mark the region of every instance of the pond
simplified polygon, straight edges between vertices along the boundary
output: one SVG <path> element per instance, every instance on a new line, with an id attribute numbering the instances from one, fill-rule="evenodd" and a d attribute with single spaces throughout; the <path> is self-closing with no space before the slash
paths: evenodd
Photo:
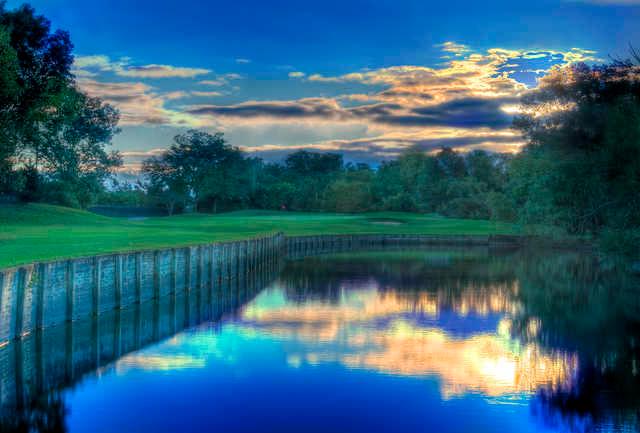
<path id="1" fill-rule="evenodd" d="M 542 252 L 480 248 L 431 248 L 337 253 L 290 260 L 281 269 L 258 280 L 231 283 L 216 290 L 211 301 L 195 293 L 105 315 L 98 320 L 59 327 L 2 348 L 0 396 L 5 403 L 28 388 L 36 390 L 33 400 L 4 405 L 1 431 L 140 432 L 417 432 L 554 432 L 637 431 L 640 427 L 640 291 L 638 278 L 617 271 L 589 255 L 572 252 Z"/>

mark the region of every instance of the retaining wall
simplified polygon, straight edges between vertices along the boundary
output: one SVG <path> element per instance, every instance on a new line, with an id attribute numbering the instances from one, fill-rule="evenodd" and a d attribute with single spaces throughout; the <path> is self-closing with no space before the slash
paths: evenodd
<path id="1" fill-rule="evenodd" d="M 486 246 L 505 247 L 520 246 L 523 242 L 523 238 L 515 236 L 497 235 L 489 236 L 475 235 L 370 235 L 330 235 L 308 236 L 287 237 L 285 243 L 286 257 L 292 259 L 325 253 L 362 250 L 388 247 L 435 246 L 441 245 L 462 246 Z"/>
<path id="2" fill-rule="evenodd" d="M 223 280 L 240 278 L 282 257 L 285 240 L 281 233 L 270 236 L 240 241 L 133 253 L 116 254 L 35 264 L 8 269 L 0 272 L 0 344 L 25 336 L 36 330 L 100 315 L 113 310 L 191 291 L 197 291 L 219 285 Z"/>
<path id="3" fill-rule="evenodd" d="M 280 233 L 265 237 L 240 241 L 187 247 L 107 255 L 34 264 L 0 271 L 0 345 L 29 334 L 36 330 L 100 315 L 113 310 L 187 292 L 212 287 L 224 280 L 240 278 L 267 264 L 286 257 L 293 258 L 314 254 L 391 246 L 432 245 L 518 245 L 521 238 L 506 236 L 443 236 L 421 235 L 330 235 L 286 237 Z"/>
<path id="4" fill-rule="evenodd" d="M 234 313 L 263 289 L 277 274 L 283 261 L 268 261 L 253 272 L 217 281 L 211 286 L 202 286 L 200 290 L 187 290 L 172 296 L 163 297 L 154 302 L 148 302 L 106 312 L 97 317 L 89 317 L 37 330 L 14 342 L 0 347 L 0 431 L 3 431 L 3 417 L 15 418 L 21 416 L 28 420 L 33 418 L 31 410 L 42 410 L 46 412 L 47 408 L 31 405 L 35 398 L 76 383 L 84 376 L 108 365 L 122 356 L 174 335 L 184 329 L 205 322 L 217 322 L 225 315 Z"/>

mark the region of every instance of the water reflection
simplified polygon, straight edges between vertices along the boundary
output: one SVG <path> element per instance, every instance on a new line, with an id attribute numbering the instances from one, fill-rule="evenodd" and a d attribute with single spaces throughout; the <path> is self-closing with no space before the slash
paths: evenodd
<path id="1" fill-rule="evenodd" d="M 148 355 L 138 351 L 159 342 L 169 348 L 180 348 L 184 342 L 184 335 L 178 332 L 203 323 L 215 328 L 223 320 L 236 314 L 240 306 L 246 304 L 272 280 L 279 270 L 281 263 L 272 263 L 247 276 L 223 280 L 210 287 L 203 287 L 120 310 L 109 311 L 93 319 L 82 320 L 40 330 L 16 342 L 0 347 L 0 432 L 67 432 L 66 419 L 70 410 L 64 399 L 64 391 L 80 386 L 92 377 L 98 378 L 115 373 L 124 376 L 131 369 L 160 372 L 169 372 L 183 369 L 204 367 L 205 361 L 194 353 Z"/>
<path id="2" fill-rule="evenodd" d="M 489 254 L 485 251 L 455 251 L 447 250 L 408 254 L 396 253 L 341 254 L 327 258 L 309 258 L 290 265 L 272 289 L 263 293 L 243 311 L 241 326 L 248 332 L 260 332 L 289 343 L 289 360 L 294 365 L 338 362 L 346 367 L 404 376 L 435 376 L 439 380 L 441 396 L 446 399 L 477 393 L 490 397 L 518 394 L 533 396 L 532 410 L 548 428 L 573 431 L 606 430 L 634 431 L 638 427 L 640 395 L 638 375 L 638 345 L 640 310 L 638 282 L 636 278 L 599 264 L 594 257 L 573 253 L 557 253 L 547 256 L 524 252 Z"/>
<path id="3" fill-rule="evenodd" d="M 333 254 L 291 261 L 265 289 L 269 274 L 259 282 L 233 281 L 214 290 L 173 299 L 39 334 L 18 345 L 1 348 L 0 394 L 5 413 L 0 431 L 85 431 L 89 430 L 114 431 L 276 431 L 580 431 L 639 431 L 640 387 L 639 370 L 640 302 L 638 279 L 588 255 L 564 252 L 545 253 L 451 248 L 408 251 L 381 251 Z"/>
<path id="4" fill-rule="evenodd" d="M 443 289 L 436 292 L 403 292 L 388 286 L 383 290 L 372 281 L 365 281 L 361 284 L 328 280 L 326 286 L 337 288 L 327 300 L 314 300 L 306 302 L 298 296 L 293 300 L 287 298 L 282 287 L 278 286 L 263 293 L 243 310 L 241 327 L 247 332 L 262 332 L 272 337 L 296 342 L 288 353 L 293 363 L 339 362 L 351 368 L 362 368 L 390 374 L 413 376 L 437 375 L 441 382 L 441 391 L 444 398 L 477 391 L 490 396 L 536 391 L 544 386 L 552 390 L 569 389 L 577 367 L 577 355 L 560 351 L 543 351 L 537 343 L 522 344 L 511 336 L 511 316 L 521 309 L 514 299 L 515 285 L 499 285 L 480 288 L 471 286 L 452 294 Z M 448 318 L 442 310 L 452 310 L 459 317 L 500 313 L 502 317 L 491 333 L 480 331 L 467 336 L 456 335 L 457 328 L 446 330 L 451 321 L 441 322 L 441 318 Z M 535 333 L 537 321 L 530 321 L 529 331 Z M 315 259 L 301 266 L 318 266 Z M 286 272 L 281 281 L 287 279 Z"/>

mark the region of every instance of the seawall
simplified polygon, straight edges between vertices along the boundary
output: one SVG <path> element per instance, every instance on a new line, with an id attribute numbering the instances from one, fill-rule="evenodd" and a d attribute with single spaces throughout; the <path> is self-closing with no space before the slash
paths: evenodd
<path id="1" fill-rule="evenodd" d="M 279 233 L 261 238 L 188 247 L 114 254 L 25 265 L 0 271 L 0 345 L 25 337 L 37 330 L 101 315 L 108 312 L 192 291 L 210 290 L 226 280 L 239 278 L 282 259 L 321 253 L 393 246 L 432 245 L 487 245 L 506 246 L 519 245 L 521 238 L 509 236 L 445 236 L 423 235 L 331 235 L 287 237 Z"/>
<path id="2" fill-rule="evenodd" d="M 0 344 L 5 344 L 17 338 L 25 337 L 37 329 L 42 329 L 90 317 L 96 317 L 107 312 L 187 292 L 216 287 L 226 280 L 240 278 L 282 258 L 285 239 L 281 233 L 270 236 L 247 240 L 189 247 L 106 255 L 33 264 L 0 271 Z"/>
<path id="3" fill-rule="evenodd" d="M 205 286 L 198 290 L 183 291 L 175 296 L 166 296 L 153 302 L 147 302 L 105 312 L 99 316 L 64 323 L 35 331 L 0 348 L 0 431 L 12 431 L 15 424 L 30 424 L 35 419 L 52 419 L 59 415 L 60 406 L 56 408 L 57 390 L 73 385 L 98 369 L 119 368 L 114 362 L 123 356 L 172 336 L 184 329 L 206 322 L 213 323 L 219 322 L 224 316 L 235 314 L 239 308 L 255 297 L 279 272 L 283 261 L 270 261 L 268 265 L 262 266 L 247 274 L 241 274 L 236 278 L 226 278 L 209 288 Z M 145 368 L 144 359 L 133 360 Z"/>

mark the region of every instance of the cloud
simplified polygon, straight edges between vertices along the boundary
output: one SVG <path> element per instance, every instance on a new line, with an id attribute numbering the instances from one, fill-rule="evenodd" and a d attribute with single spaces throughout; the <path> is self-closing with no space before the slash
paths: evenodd
<path id="1" fill-rule="evenodd" d="M 110 72 L 120 77 L 137 78 L 190 78 L 211 73 L 209 69 L 200 68 L 180 67 L 176 66 L 159 64 L 139 65 L 130 65 L 131 59 L 126 56 L 117 60 L 113 60 L 104 55 L 92 55 L 90 56 L 79 56 L 74 59 L 74 71 L 77 76 L 96 76 L 96 71 L 103 72 Z"/>
<path id="2" fill-rule="evenodd" d="M 262 117 L 267 117 L 285 119 L 316 117 L 325 118 L 340 115 L 341 111 L 337 103 L 331 99 L 317 98 L 308 98 L 294 101 L 265 101 L 267 102 L 253 101 L 245 102 L 233 105 L 210 105 L 196 106 L 186 110 L 190 114 L 249 118 Z"/>
<path id="3" fill-rule="evenodd" d="M 517 98 L 484 99 L 471 97 L 457 99 L 437 105 L 420 107 L 412 109 L 410 114 L 397 116 L 384 113 L 376 117 L 377 121 L 407 126 L 446 125 L 446 126 L 476 128 L 474 127 L 507 128 L 512 124 L 512 116 L 502 109 L 504 105 L 517 103 Z"/>
<path id="4" fill-rule="evenodd" d="M 193 91 L 189 93 L 189 94 L 193 96 L 200 97 L 218 97 L 223 95 L 223 93 L 222 92 L 214 91 Z"/>
<path id="5" fill-rule="evenodd" d="M 117 75 L 125 77 L 150 78 L 168 78 L 172 77 L 185 78 L 189 78 L 210 73 L 211 71 L 207 69 L 197 68 L 191 68 L 177 67 L 168 65 L 164 65 L 150 64 L 152 65 L 138 66 L 131 66 L 116 71 Z"/>
<path id="6" fill-rule="evenodd" d="M 418 106 L 413 108 L 394 103 L 376 103 L 347 108 L 340 106 L 336 100 L 324 98 L 311 98 L 292 101 L 270 101 L 260 102 L 254 101 L 231 105 L 205 105 L 195 106 L 187 110 L 189 114 L 200 116 L 208 116 L 231 117 L 248 119 L 255 118 L 270 118 L 276 120 L 287 121 L 294 119 L 314 118 L 338 121 L 352 121 L 356 120 L 408 127 L 441 126 L 506 128 L 511 124 L 511 115 L 502 109 L 503 105 L 517 103 L 517 98 L 498 98 L 486 99 L 475 97 L 456 99 L 440 104 Z"/>
<path id="7" fill-rule="evenodd" d="M 98 97 L 120 109 L 120 124 L 124 126 L 139 125 L 162 125 L 191 126 L 195 127 L 209 125 L 206 121 L 189 116 L 181 112 L 169 109 L 165 105 L 167 100 L 176 99 L 187 96 L 185 92 L 172 92 L 165 94 L 158 93 L 153 87 L 141 82 L 103 82 L 88 78 L 76 80 L 78 87 L 91 96 Z"/>
<path id="8" fill-rule="evenodd" d="M 102 82 L 94 76 L 78 76 L 79 85 L 95 96 L 100 96 L 120 109 L 124 126 L 145 125 L 167 125 L 177 132 L 183 127 L 203 127 L 224 132 L 232 143 L 264 158 L 277 159 L 294 150 L 300 149 L 342 151 L 349 160 L 373 162 L 396 157 L 409 147 L 417 147 L 427 152 L 446 146 L 465 151 L 478 148 L 510 153 L 519 150 L 524 140 L 510 128 L 512 116 L 517 113 L 519 100 L 551 70 L 575 62 L 595 60 L 597 52 L 582 48 L 572 48 L 567 50 L 531 49 L 513 50 L 494 48 L 478 51 L 468 46 L 450 41 L 440 45 L 442 52 L 452 56 L 448 61 L 433 66 L 401 65 L 356 71 L 336 76 L 303 73 L 292 68 L 282 73 L 297 80 L 285 80 L 283 86 L 320 88 L 330 96 L 268 100 L 236 99 L 233 103 L 217 104 L 191 100 L 179 106 L 176 101 L 189 98 L 213 98 L 228 94 L 234 81 L 246 78 L 236 73 L 214 74 L 192 81 L 184 80 L 185 87 L 163 91 L 142 82 Z M 122 58 L 115 61 L 105 56 L 85 56 L 77 59 L 75 67 L 90 74 L 129 71 L 134 74 L 150 74 L 156 65 L 132 67 L 130 58 Z M 135 156 L 125 156 L 127 163 L 136 164 Z M 152 137 L 143 147 L 160 139 Z M 286 87 L 281 94 L 288 95 Z"/>
<path id="9" fill-rule="evenodd" d="M 211 80 L 207 80 L 199 81 L 198 84 L 208 86 L 223 86 L 229 83 L 228 82 L 228 81 L 222 78 L 216 78 L 218 79 Z"/>
<path id="10" fill-rule="evenodd" d="M 78 84 L 81 89 L 91 96 L 96 96 L 117 107 L 121 113 L 120 123 L 123 125 L 142 124 L 160 124 L 169 122 L 169 115 L 164 109 L 164 99 L 157 94 L 153 92 L 151 87 L 143 83 L 135 82 L 101 82 L 89 79 L 78 80 Z"/>
<path id="11" fill-rule="evenodd" d="M 148 158 L 149 157 L 161 155 L 168 150 L 164 148 L 155 148 L 150 150 L 142 151 L 122 151 L 121 154 L 124 157 Z"/>
<path id="12" fill-rule="evenodd" d="M 251 63 L 251 61 L 250 59 L 242 58 L 237 58 L 236 57 L 235 62 L 241 64 L 246 64 Z"/>
<path id="13" fill-rule="evenodd" d="M 463 152 L 474 149 L 481 149 L 500 152 L 517 152 L 525 144 L 521 137 L 511 130 L 503 130 L 499 131 L 487 129 L 463 130 L 456 128 L 430 128 L 413 132 L 391 132 L 376 136 L 362 138 L 327 140 L 309 143 L 293 144 L 272 144 L 249 146 L 244 146 L 242 150 L 269 160 L 281 160 L 289 153 L 299 150 L 340 152 L 349 160 L 361 162 L 376 163 L 383 160 L 396 158 L 409 148 L 417 148 L 426 152 L 436 151 L 443 147 L 450 147 Z"/>
<path id="14" fill-rule="evenodd" d="M 167 100 L 172 100 L 185 98 L 189 96 L 189 93 L 184 91 L 176 91 L 172 92 L 168 92 L 163 95 Z"/>
<path id="15" fill-rule="evenodd" d="M 93 67 L 106 70 L 111 68 L 112 66 L 111 60 L 107 56 L 101 55 L 94 55 L 90 56 L 79 56 L 75 58 L 74 62 L 74 66 L 78 68 L 84 68 Z"/>
<path id="16" fill-rule="evenodd" d="M 457 55 L 462 55 L 467 53 L 471 51 L 467 45 L 460 44 L 453 42 L 449 41 L 444 43 L 436 46 L 440 48 L 445 52 L 450 53 Z"/>
<path id="17" fill-rule="evenodd" d="M 243 79 L 242 75 L 235 73 L 229 73 L 225 74 L 221 74 L 212 79 L 203 80 L 198 82 L 198 84 L 206 86 L 219 87 L 229 85 L 231 81 L 236 80 Z"/>

